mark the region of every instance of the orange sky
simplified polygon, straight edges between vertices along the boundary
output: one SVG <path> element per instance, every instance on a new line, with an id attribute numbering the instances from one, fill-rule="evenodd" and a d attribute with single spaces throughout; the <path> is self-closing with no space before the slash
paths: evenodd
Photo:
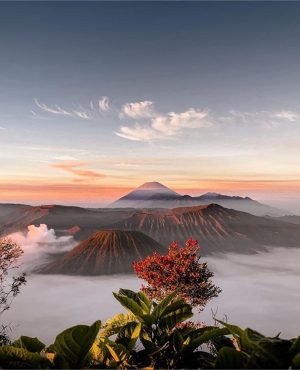
<path id="1" fill-rule="evenodd" d="M 104 205 L 124 195 L 145 181 L 133 182 L 132 186 L 124 186 L 106 185 L 86 183 L 55 183 L 48 184 L 44 182 L 31 183 L 25 180 L 24 182 L 12 183 L 8 182 L 4 183 L 0 183 L 1 202 L 20 202 L 36 204 L 47 203 L 79 204 Z M 162 182 L 167 186 L 182 194 L 198 195 L 208 191 L 215 191 L 231 195 L 238 195 L 255 197 L 258 199 L 263 199 L 270 198 L 270 195 L 286 197 L 288 195 L 298 194 L 300 187 L 300 181 L 268 181 L 264 180 L 260 181 L 239 181 L 213 180 L 203 179 L 191 181 L 190 186 L 172 186 L 172 183 Z"/>

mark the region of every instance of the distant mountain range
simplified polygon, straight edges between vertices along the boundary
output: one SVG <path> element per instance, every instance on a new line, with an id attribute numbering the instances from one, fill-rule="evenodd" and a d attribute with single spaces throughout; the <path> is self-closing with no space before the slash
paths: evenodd
<path id="1" fill-rule="evenodd" d="M 116 208 L 165 208 L 188 207 L 202 205 L 206 205 L 211 203 L 218 204 L 224 207 L 246 212 L 260 216 L 270 215 L 271 216 L 282 216 L 287 214 L 288 212 L 260 203 L 248 197 L 231 196 L 210 192 L 204 194 L 200 196 L 193 197 L 188 195 L 181 195 L 158 182 L 147 182 L 119 199 L 112 203 L 109 207 Z"/>
<path id="2" fill-rule="evenodd" d="M 85 208 L 69 206 L 53 205 L 31 206 L 22 206 L 16 207 L 1 220 L 1 203 L 0 205 L 0 235 L 7 235 L 19 231 L 26 231 L 28 225 L 32 224 L 37 226 L 41 224 L 46 224 L 49 228 L 53 228 L 58 236 L 63 235 L 74 235 L 79 240 L 83 240 L 89 236 L 94 232 L 104 228 L 109 224 L 117 222 L 132 215 L 132 209 L 111 209 Z"/>
<path id="3" fill-rule="evenodd" d="M 162 244 L 166 245 L 175 240 L 179 241 L 183 244 L 186 239 L 191 237 L 198 240 L 203 247 L 202 254 L 209 254 L 217 252 L 227 252 L 252 253 L 261 250 L 265 250 L 267 246 L 296 247 L 300 247 L 300 226 L 293 223 L 284 222 L 275 218 L 254 216 L 248 213 L 225 208 L 216 204 L 211 204 L 206 206 L 201 206 L 177 208 L 169 210 L 138 210 L 129 217 L 109 227 L 126 230 L 138 230 L 148 235 Z"/>
<path id="4" fill-rule="evenodd" d="M 38 272 L 46 274 L 65 274 L 88 275 L 103 275 L 117 273 L 133 273 L 132 262 L 143 259 L 150 255 L 155 251 L 159 253 L 165 253 L 167 250 L 154 240 L 142 233 L 138 231 L 103 230 L 95 233 L 72 250 L 57 260 L 39 269 Z"/>
<path id="5" fill-rule="evenodd" d="M 44 273 L 61 273 L 90 275 L 131 272 L 131 261 L 146 257 L 154 251 L 162 252 L 174 239 L 182 244 L 189 238 L 197 239 L 202 246 L 201 255 L 207 255 L 217 253 L 255 253 L 273 247 L 300 247 L 300 216 L 284 215 L 284 212 L 260 203 L 247 197 L 233 197 L 215 193 L 207 193 L 198 197 L 183 196 L 156 182 L 144 184 L 116 202 L 109 208 L 87 208 L 53 205 L 31 206 L 19 204 L 0 204 L 0 235 L 4 236 L 19 231 L 26 231 L 28 226 L 44 224 L 54 229 L 57 236 L 72 235 L 80 244 L 67 254 L 58 253 L 56 261 L 39 270 Z"/>
<path id="6" fill-rule="evenodd" d="M 292 219 L 255 216 L 251 214 L 226 208 L 216 204 L 212 204 L 204 206 L 184 207 L 170 209 L 88 209 L 77 207 L 60 206 L 54 205 L 50 206 L 22 207 L 15 209 L 5 218 L 5 222 L 0 222 L 0 234 L 5 235 L 18 231 L 26 231 L 28 225 L 32 224 L 37 226 L 43 223 L 49 228 L 53 228 L 58 236 L 71 235 L 79 242 L 88 238 L 92 234 L 100 230 L 111 229 L 119 230 L 140 231 L 165 246 L 175 240 L 182 242 L 191 237 L 199 240 L 203 247 L 202 253 L 207 254 L 219 252 L 226 252 L 251 253 L 261 250 L 265 250 L 267 246 L 295 247 L 300 246 L 300 225 L 296 224 L 297 216 Z"/>

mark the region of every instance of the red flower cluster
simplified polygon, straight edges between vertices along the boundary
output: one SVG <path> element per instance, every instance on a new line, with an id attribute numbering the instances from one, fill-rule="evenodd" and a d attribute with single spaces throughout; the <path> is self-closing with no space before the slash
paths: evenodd
<path id="1" fill-rule="evenodd" d="M 163 255 L 155 253 L 141 261 L 134 262 L 133 265 L 134 270 L 138 277 L 146 281 L 149 284 L 146 286 L 142 285 L 142 290 L 152 299 L 159 301 L 178 288 L 180 289 L 179 295 L 193 306 L 199 306 L 201 310 L 211 298 L 218 296 L 221 290 L 212 283 L 211 278 L 214 274 L 208 270 L 206 263 L 199 263 L 200 257 L 198 254 L 200 247 L 197 240 L 188 239 L 183 247 L 179 248 L 178 243 L 174 242 L 169 246 L 167 254 Z"/>

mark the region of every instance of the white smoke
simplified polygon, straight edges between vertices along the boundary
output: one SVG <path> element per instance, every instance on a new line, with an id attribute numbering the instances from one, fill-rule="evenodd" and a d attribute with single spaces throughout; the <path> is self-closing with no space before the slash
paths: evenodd
<path id="1" fill-rule="evenodd" d="M 30 271 L 52 259 L 58 254 L 68 251 L 73 248 L 76 244 L 72 236 L 64 236 L 56 237 L 54 229 L 48 229 L 47 224 L 40 224 L 40 226 L 30 225 L 28 227 L 28 231 L 24 233 L 22 232 L 17 232 L 9 235 L 8 238 L 15 242 L 23 249 L 24 253 L 21 259 L 22 264 L 21 269 L 24 271 Z"/>

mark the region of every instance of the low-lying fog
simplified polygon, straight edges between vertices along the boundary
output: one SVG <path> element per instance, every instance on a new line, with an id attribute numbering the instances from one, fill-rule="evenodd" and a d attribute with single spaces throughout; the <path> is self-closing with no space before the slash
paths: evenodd
<path id="1" fill-rule="evenodd" d="M 275 335 L 281 331 L 283 337 L 290 337 L 300 334 L 299 310 L 300 302 L 300 272 L 299 268 L 300 254 L 300 249 L 294 249 L 274 248 L 271 252 L 254 255 L 223 255 L 205 258 L 209 267 L 215 274 L 214 282 L 222 288 L 222 292 L 218 298 L 211 301 L 202 313 L 198 315 L 198 319 L 207 323 L 212 323 L 212 311 L 217 312 L 217 317 L 222 319 L 226 316 L 228 321 L 244 327 L 249 326 L 268 335 Z M 122 275 L 91 277 L 75 277 L 59 275 L 42 275 L 30 274 L 26 285 L 13 303 L 11 309 L 4 314 L 0 320 L 11 324 L 13 338 L 21 334 L 38 337 L 49 344 L 60 331 L 75 324 L 90 324 L 99 318 L 104 321 L 123 309 L 113 297 L 111 292 L 123 288 L 139 289 L 141 281 L 131 275 Z M 32 267 L 35 261 L 45 260 L 46 250 L 45 246 L 41 248 L 37 240 L 30 246 L 28 234 L 23 241 L 25 250 L 24 265 Z M 50 244 L 52 254 L 60 244 L 69 249 L 73 243 L 72 239 L 61 240 L 52 233 L 52 240 Z M 45 226 L 43 230 L 31 230 L 37 232 L 43 231 L 45 236 L 49 231 Z"/>

